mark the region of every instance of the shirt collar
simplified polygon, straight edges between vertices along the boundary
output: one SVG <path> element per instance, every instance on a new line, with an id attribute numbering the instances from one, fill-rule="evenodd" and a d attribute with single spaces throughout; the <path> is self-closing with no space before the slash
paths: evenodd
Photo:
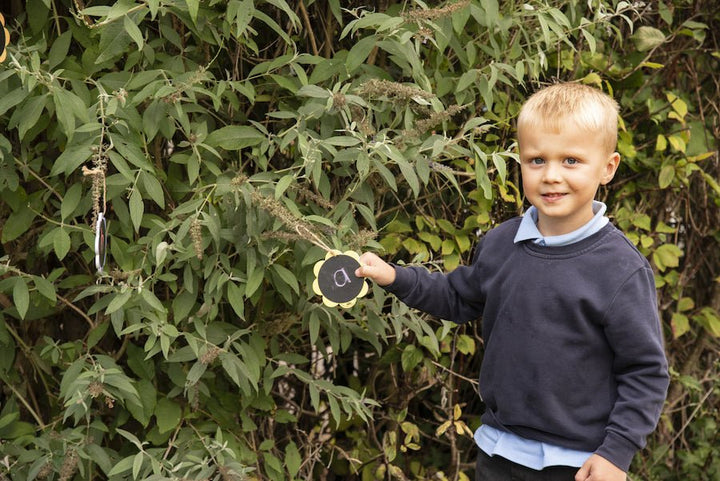
<path id="1" fill-rule="evenodd" d="M 597 201 L 593 201 L 593 210 L 594 216 L 588 223 L 576 230 L 566 234 L 555 236 L 543 236 L 537 228 L 537 210 L 533 205 L 528 209 L 523 216 L 518 230 L 514 239 L 514 243 L 530 240 L 537 244 L 547 246 L 562 246 L 572 244 L 590 236 L 604 227 L 610 221 L 605 215 L 607 207 L 604 203 Z"/>

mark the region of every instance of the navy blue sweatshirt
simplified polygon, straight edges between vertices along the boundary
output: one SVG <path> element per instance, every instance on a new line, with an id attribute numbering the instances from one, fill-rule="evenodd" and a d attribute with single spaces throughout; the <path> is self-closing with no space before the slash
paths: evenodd
<path id="1" fill-rule="evenodd" d="M 396 280 L 387 289 L 408 305 L 438 317 L 460 323 L 481 317 L 485 350 L 480 373 L 480 393 L 486 406 L 481 422 L 526 438 L 598 454 L 627 472 L 635 452 L 644 446 L 647 435 L 655 429 L 666 395 L 669 379 L 658 313 L 653 273 L 647 261 L 620 231 L 610 224 L 592 236 L 567 246 L 545 247 L 528 242 L 512 243 L 521 219 L 515 218 L 488 232 L 479 242 L 472 265 L 459 267 L 449 274 L 431 273 L 420 267 L 396 267 Z"/>

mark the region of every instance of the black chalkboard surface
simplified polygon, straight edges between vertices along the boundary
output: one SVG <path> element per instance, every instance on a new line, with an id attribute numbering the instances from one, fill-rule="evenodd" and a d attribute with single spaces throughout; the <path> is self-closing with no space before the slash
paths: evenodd
<path id="1" fill-rule="evenodd" d="M 368 290 L 367 282 L 362 278 L 355 276 L 354 272 L 360 266 L 358 253 L 350 251 L 344 253 L 334 252 L 329 253 L 324 260 L 317 262 L 314 268 L 316 279 L 313 284 L 313 289 L 315 293 L 322 296 L 325 304 L 331 307 L 338 305 L 342 307 L 350 307 L 355 304 L 356 299 L 365 295 Z"/>

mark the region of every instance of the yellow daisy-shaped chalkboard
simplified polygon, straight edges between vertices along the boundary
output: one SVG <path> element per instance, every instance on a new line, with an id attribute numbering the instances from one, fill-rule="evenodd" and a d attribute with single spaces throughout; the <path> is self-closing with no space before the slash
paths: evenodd
<path id="1" fill-rule="evenodd" d="M 10 40 L 10 36 L 9 32 L 5 27 L 5 21 L 4 16 L 0 13 L 0 62 L 4 61 L 7 55 L 6 48 Z"/>
<path id="2" fill-rule="evenodd" d="M 364 296 L 368 291 L 368 285 L 363 278 L 355 277 L 355 271 L 360 265 L 358 253 L 350 251 L 343 252 L 335 251 L 327 254 L 324 260 L 317 262 L 314 267 L 315 279 L 313 283 L 313 291 L 317 294 L 322 296 L 323 303 L 329 307 L 339 306 L 345 308 L 351 308 L 356 302 L 357 298 Z"/>

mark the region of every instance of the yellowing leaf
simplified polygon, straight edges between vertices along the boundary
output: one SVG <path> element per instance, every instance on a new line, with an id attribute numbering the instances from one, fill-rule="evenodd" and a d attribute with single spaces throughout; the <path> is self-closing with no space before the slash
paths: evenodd
<path id="1" fill-rule="evenodd" d="M 642 26 L 635 31 L 631 38 L 640 52 L 644 52 L 652 49 L 664 43 L 666 38 L 663 32 L 656 28 L 648 26 Z"/>
<path id="2" fill-rule="evenodd" d="M 675 151 L 684 153 L 686 149 L 686 143 L 680 136 L 676 135 L 673 135 L 668 138 L 668 140 L 671 146 Z"/>
<path id="3" fill-rule="evenodd" d="M 656 144 L 655 149 L 657 151 L 664 151 L 667 147 L 667 139 L 664 135 L 660 134 L 659 134 L 656 140 Z"/>
<path id="4" fill-rule="evenodd" d="M 673 109 L 680 117 L 682 120 L 687 115 L 688 111 L 687 104 L 683 100 L 672 93 L 666 93 L 666 97 L 670 103 Z"/>
<path id="5" fill-rule="evenodd" d="M 664 165 L 660 171 L 659 175 L 658 184 L 661 189 L 667 188 L 672 182 L 675 177 L 675 170 L 674 165 Z"/>
<path id="6" fill-rule="evenodd" d="M 446 421 L 437 428 L 436 433 L 436 437 L 440 437 L 441 436 L 451 427 L 452 423 L 452 421 Z"/>

